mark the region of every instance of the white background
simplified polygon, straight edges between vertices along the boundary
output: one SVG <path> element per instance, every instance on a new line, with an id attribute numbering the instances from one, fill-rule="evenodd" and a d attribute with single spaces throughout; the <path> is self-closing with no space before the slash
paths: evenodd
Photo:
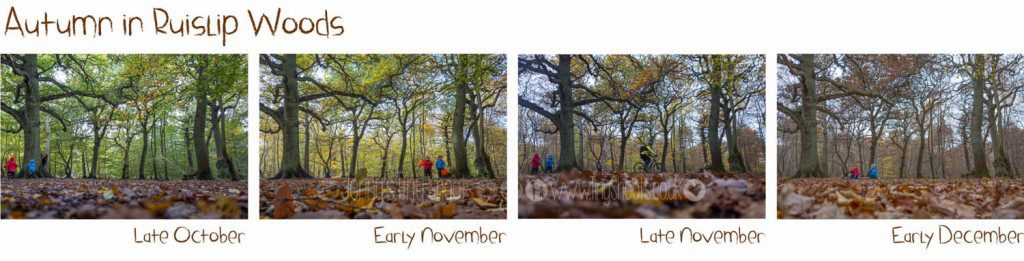
<path id="1" fill-rule="evenodd" d="M 130 38 L 112 34 L 100 38 L 51 36 L 41 38 L 4 35 L 0 44 L 0 53 L 250 53 L 249 102 L 254 105 L 258 96 L 255 54 L 265 52 L 320 53 L 504 53 L 509 55 L 509 98 L 517 94 L 515 56 L 524 53 L 767 53 L 767 101 L 776 101 L 775 54 L 793 52 L 911 52 L 915 53 L 992 52 L 1017 53 L 1023 52 L 1021 6 L 992 1 L 737 1 L 560 1 L 556 0 L 474 1 L 208 1 L 159 2 L 133 1 L 4 1 L 0 6 L 4 18 L 10 5 L 16 6 L 22 18 L 38 19 L 45 9 L 53 18 L 77 14 L 107 15 L 117 19 L 123 14 L 140 15 L 150 24 L 151 7 L 163 7 L 175 15 L 235 14 L 240 20 L 240 30 L 222 47 L 218 38 L 140 35 Z M 963 229 L 1024 229 L 1022 221 L 775 220 L 775 103 L 768 102 L 767 220 L 516 220 L 516 204 L 511 204 L 509 220 L 404 221 L 396 220 L 351 221 L 347 220 L 296 221 L 258 220 L 257 157 L 249 157 L 250 220 L 162 221 L 0 220 L 0 260 L 75 258 L 87 260 L 216 260 L 413 258 L 419 260 L 510 260 L 557 259 L 637 260 L 660 259 L 769 260 L 822 260 L 909 259 L 952 260 L 1019 257 L 1022 245 L 934 245 L 926 250 L 923 245 L 891 244 L 891 226 L 933 231 L 939 223 Z M 287 36 L 251 38 L 245 10 L 271 11 L 281 6 L 286 14 L 317 16 L 324 11 L 344 17 L 345 35 L 339 38 Z M 508 233 L 504 245 L 416 245 L 407 250 L 405 245 L 374 245 L 372 228 L 381 225 L 390 230 L 418 231 L 427 226 L 440 230 L 486 228 Z M 761 245 L 641 245 L 639 230 L 678 229 L 687 226 L 701 231 L 741 227 L 766 232 Z M 188 244 L 142 245 L 133 243 L 133 229 L 172 229 L 178 226 L 234 229 L 247 233 L 243 245 Z M 509 170 L 514 170 L 518 110 L 512 102 L 509 110 Z M 257 133 L 258 111 L 249 105 L 250 133 Z M 509 173 L 509 201 L 518 202 L 514 173 Z M 249 155 L 257 155 L 257 135 L 249 135 Z"/>

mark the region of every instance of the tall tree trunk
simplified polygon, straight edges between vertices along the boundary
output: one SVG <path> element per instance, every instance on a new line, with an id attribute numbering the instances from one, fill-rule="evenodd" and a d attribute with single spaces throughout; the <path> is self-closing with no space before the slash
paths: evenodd
<path id="1" fill-rule="evenodd" d="M 907 151 L 909 150 L 908 145 L 909 147 L 909 141 L 910 135 L 908 134 L 901 134 L 903 135 L 902 140 L 902 146 L 900 152 L 899 177 L 901 178 L 905 177 L 904 172 L 905 174 L 905 164 L 907 156 Z M 910 131 L 908 130 L 903 130 L 906 131 Z"/>
<path id="2" fill-rule="evenodd" d="M 574 146 L 575 144 L 574 112 L 575 102 L 572 94 L 571 55 L 558 55 L 559 62 L 557 66 L 557 72 L 559 81 L 558 88 L 560 100 L 559 101 L 558 127 L 560 140 L 559 160 L 558 165 L 560 170 L 569 170 L 574 168 L 578 168 L 578 163 L 574 160 L 576 159 Z"/>
<path id="3" fill-rule="evenodd" d="M 586 168 L 585 151 L 586 146 L 589 142 L 587 138 L 587 133 L 586 128 L 580 128 L 579 132 L 579 140 L 577 150 L 576 152 L 577 158 L 576 160 L 582 168 Z"/>
<path id="4" fill-rule="evenodd" d="M 94 136 L 93 139 L 92 155 L 91 166 L 90 170 L 87 176 L 90 179 L 94 179 L 96 178 L 95 174 L 98 170 L 99 149 L 101 145 L 103 139 L 106 133 L 107 127 L 105 126 L 102 127 L 98 126 L 99 121 L 94 119 L 92 131 Z"/>
<path id="5" fill-rule="evenodd" d="M 724 113 L 725 118 L 724 121 L 725 126 L 723 128 L 725 132 L 727 140 L 727 145 L 729 152 L 729 167 L 730 171 L 743 173 L 747 172 L 747 168 L 743 160 L 741 152 L 740 152 L 737 140 L 735 116 L 731 110 L 729 110 Z"/>
<path id="6" fill-rule="evenodd" d="M 303 143 L 304 141 L 303 156 L 303 168 L 307 170 L 308 172 L 312 172 L 313 169 L 310 163 L 311 162 L 310 140 L 311 140 L 312 132 L 310 127 L 311 123 L 311 116 L 308 114 L 306 114 L 305 121 L 303 122 L 304 132 L 304 136 Z M 311 175 L 314 173 L 310 173 Z"/>
<path id="7" fill-rule="evenodd" d="M 284 105 L 281 116 L 282 120 L 279 124 L 282 132 L 282 146 L 281 169 L 276 178 L 312 178 L 302 166 L 300 157 L 299 142 L 299 89 L 297 67 L 295 54 L 282 55 L 282 70 L 284 87 Z"/>
<path id="8" fill-rule="evenodd" d="M 191 172 L 195 171 L 194 160 L 192 149 L 193 151 L 192 141 L 190 137 L 190 129 L 186 127 L 182 127 L 183 132 L 184 146 L 186 151 L 188 170 L 187 172 L 191 173 Z"/>
<path id="9" fill-rule="evenodd" d="M 798 66 L 800 75 L 800 81 L 802 94 L 799 115 L 800 119 L 799 123 L 800 129 L 800 153 L 797 177 L 824 177 L 818 158 L 817 109 L 817 89 L 814 70 L 814 55 L 810 54 L 801 54 L 797 59 L 801 62 Z"/>
<path id="10" fill-rule="evenodd" d="M 124 147 L 124 151 L 122 163 L 121 179 L 128 179 L 129 173 L 128 175 L 129 169 L 130 151 L 132 140 L 133 142 L 133 136 L 131 135 L 130 134 L 126 140 L 126 146 Z"/>
<path id="11" fill-rule="evenodd" d="M 380 177 L 388 177 L 386 176 L 386 172 L 388 165 L 388 160 L 389 150 L 392 139 L 392 137 L 386 137 L 384 146 L 382 150 L 381 159 L 382 164 L 380 170 Z"/>
<path id="12" fill-rule="evenodd" d="M 679 157 L 680 155 L 679 163 L 683 173 L 687 173 L 688 171 L 686 162 L 687 156 L 686 157 L 687 151 L 687 146 L 689 140 L 685 132 L 689 129 L 685 123 L 685 120 L 682 120 L 680 124 L 681 126 L 677 135 L 680 141 L 679 146 Z"/>
<path id="13" fill-rule="evenodd" d="M 193 116 L 193 120 L 192 139 L 196 157 L 196 167 L 195 178 L 201 180 L 210 180 L 214 179 L 212 175 L 210 164 L 209 151 L 207 143 L 205 142 L 207 113 L 208 102 L 205 91 L 200 91 L 196 98 L 196 103 L 195 113 Z"/>
<path id="14" fill-rule="evenodd" d="M 156 140 L 156 125 L 157 121 L 154 119 L 150 128 L 150 140 L 152 140 L 154 144 L 153 146 L 150 146 L 151 154 L 150 161 L 151 165 L 152 179 L 159 180 L 160 178 L 157 166 L 156 153 L 157 149 Z"/>
<path id="15" fill-rule="evenodd" d="M 411 112 L 405 112 L 400 122 L 401 142 L 400 151 L 398 161 L 398 172 L 399 178 L 404 178 L 404 167 L 406 158 L 407 144 L 407 137 L 409 132 L 407 123 L 408 119 L 408 114 Z M 413 175 L 415 175 L 415 171 L 413 171 Z"/>
<path id="16" fill-rule="evenodd" d="M 443 133 L 445 156 L 445 162 L 451 162 L 452 155 L 450 141 L 451 134 L 450 133 L 450 128 L 447 124 L 447 122 L 446 122 L 442 129 Z"/>
<path id="17" fill-rule="evenodd" d="M 72 178 L 72 169 L 71 167 L 74 154 L 75 142 L 71 141 L 69 145 L 69 154 L 67 158 L 68 159 L 65 163 L 65 172 L 66 170 L 65 177 L 68 178 Z"/>
<path id="18" fill-rule="evenodd" d="M 675 151 L 668 152 L 671 141 L 670 133 L 674 130 L 671 129 L 674 127 L 667 124 L 668 120 L 663 122 L 662 126 L 663 140 L 661 158 L 662 165 L 660 171 L 665 173 L 667 170 L 665 164 L 667 155 L 671 153 L 673 156 L 673 166 L 675 166 Z"/>
<path id="19" fill-rule="evenodd" d="M 351 155 L 349 174 L 349 178 L 355 178 L 357 163 L 359 149 L 361 138 L 362 140 L 362 135 L 353 135 L 353 145 Z"/>
<path id="20" fill-rule="evenodd" d="M 702 169 L 707 169 L 709 164 L 708 156 L 707 143 L 707 127 L 702 125 L 699 128 L 700 133 L 699 138 L 700 136 L 701 153 L 703 164 Z"/>
<path id="21" fill-rule="evenodd" d="M 27 172 L 27 166 L 29 162 L 34 161 L 38 164 L 41 164 L 40 122 L 39 118 L 41 103 L 39 89 L 39 74 L 37 64 L 37 55 L 33 54 L 25 54 L 22 66 L 20 70 L 24 72 L 23 83 L 25 87 L 25 94 L 24 121 L 23 128 L 24 132 L 23 155 L 22 163 L 25 167 L 22 168 L 21 177 L 35 178 L 45 176 L 38 172 L 31 175 Z"/>
<path id="22" fill-rule="evenodd" d="M 214 136 L 214 140 L 217 157 L 217 168 L 220 177 L 228 177 L 234 181 L 238 181 L 238 176 L 234 169 L 230 160 L 230 156 L 227 151 L 225 134 L 223 131 L 223 110 L 215 107 L 211 112 L 211 131 Z"/>
<path id="23" fill-rule="evenodd" d="M 333 160 L 335 142 L 334 137 L 334 131 L 328 133 L 328 141 L 327 158 L 324 164 L 323 169 L 325 173 L 325 178 L 332 178 L 333 174 L 332 175 L 331 163 Z"/>
<path id="24" fill-rule="evenodd" d="M 360 144 L 363 137 L 367 122 L 359 123 L 359 117 L 362 113 L 363 108 L 359 108 L 360 112 L 353 117 L 351 122 L 353 127 L 352 131 L 353 143 L 353 147 L 352 147 L 350 164 L 349 175 L 350 178 L 355 178 L 356 173 L 357 162 Z"/>
<path id="25" fill-rule="evenodd" d="M 161 134 L 160 142 L 161 146 L 160 148 L 165 180 L 169 180 L 169 171 L 168 162 L 166 138 L 167 132 L 166 134 L 166 129 L 167 121 L 165 117 L 162 122 L 160 130 Z"/>
<path id="26" fill-rule="evenodd" d="M 993 107 L 989 109 L 989 134 L 992 140 L 993 162 L 993 170 L 992 174 L 998 177 L 1012 177 L 1013 175 L 1011 171 L 1009 160 L 1004 147 L 1003 130 L 1000 121 L 1002 113 L 1000 109 Z"/>
<path id="27" fill-rule="evenodd" d="M 710 165 L 708 170 L 712 172 L 724 172 L 725 169 L 722 157 L 721 142 L 719 132 L 721 113 L 722 86 L 720 85 L 719 72 L 719 66 L 718 61 L 715 61 L 713 76 L 712 75 L 713 83 L 710 87 L 710 109 L 708 119 L 708 135 L 707 139 L 709 144 L 710 154 Z"/>
<path id="28" fill-rule="evenodd" d="M 460 80 L 457 81 L 456 86 L 454 116 L 452 131 L 452 137 L 455 155 L 452 167 L 453 176 L 462 178 L 469 177 L 469 170 L 467 150 L 467 142 L 465 136 L 465 119 L 467 99 L 468 90 L 468 86 L 466 73 L 463 67 L 463 72 L 460 72 Z M 568 149 L 572 150 L 571 145 Z"/>
<path id="29" fill-rule="evenodd" d="M 975 55 L 973 58 L 973 71 L 971 75 L 972 87 L 972 102 L 970 132 L 970 137 L 974 166 L 970 176 L 979 177 L 985 177 L 990 175 L 987 165 L 987 158 L 984 149 L 984 139 L 981 134 L 984 117 L 983 114 L 984 77 L 983 69 L 979 68 L 985 63 L 983 55 Z"/>
<path id="30" fill-rule="evenodd" d="M 919 179 L 923 177 L 923 172 L 922 163 L 924 156 L 925 152 L 925 145 L 927 141 L 926 134 L 927 136 L 927 129 L 922 122 L 918 124 L 919 134 L 919 143 L 917 156 L 916 163 L 916 173 L 915 177 Z"/>
<path id="31" fill-rule="evenodd" d="M 138 180 L 146 180 L 145 169 L 145 161 L 147 157 L 147 153 L 149 133 L 149 123 L 151 115 L 150 116 L 151 112 L 147 112 L 143 119 L 141 123 L 142 127 L 142 143 L 140 159 L 138 169 Z"/>
<path id="32" fill-rule="evenodd" d="M 822 152 L 821 165 L 823 176 L 829 176 L 830 168 L 829 169 L 830 161 L 829 152 L 828 148 L 830 125 L 829 127 L 829 123 L 826 119 L 822 125 Z"/>
<path id="33" fill-rule="evenodd" d="M 495 173 L 493 168 L 491 164 L 491 159 L 485 149 L 484 140 L 482 129 L 482 120 L 478 118 L 475 123 L 472 127 L 472 131 L 474 136 L 474 147 L 476 155 L 477 168 L 481 171 L 483 176 L 490 178 L 495 178 Z"/>

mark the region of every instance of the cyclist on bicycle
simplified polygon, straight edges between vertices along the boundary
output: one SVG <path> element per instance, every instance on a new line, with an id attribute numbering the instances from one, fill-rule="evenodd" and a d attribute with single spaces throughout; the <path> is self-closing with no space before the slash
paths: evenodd
<path id="1" fill-rule="evenodd" d="M 642 143 L 641 147 L 640 148 L 640 156 L 644 164 L 644 168 L 645 170 L 649 168 L 650 167 L 654 157 L 656 157 L 656 155 L 649 145 L 647 145 Z"/>

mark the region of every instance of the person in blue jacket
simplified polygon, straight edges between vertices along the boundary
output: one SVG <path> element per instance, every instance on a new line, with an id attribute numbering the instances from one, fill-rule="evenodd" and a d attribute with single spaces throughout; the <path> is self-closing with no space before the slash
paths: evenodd
<path id="1" fill-rule="evenodd" d="M 31 159 L 29 163 L 27 166 L 28 170 L 30 174 L 34 175 L 36 171 L 36 163 L 34 159 L 32 161 Z"/>
<path id="2" fill-rule="evenodd" d="M 446 166 L 446 162 L 443 160 L 441 156 L 437 156 L 437 161 L 436 159 L 435 167 L 437 170 L 439 177 L 443 175 L 447 175 L 444 172 Z"/>
<path id="3" fill-rule="evenodd" d="M 877 169 L 876 166 L 872 165 L 872 167 L 869 171 L 869 178 L 871 179 L 875 179 L 879 178 L 879 174 Z"/>
<path id="4" fill-rule="evenodd" d="M 552 155 L 549 154 L 545 161 L 545 173 L 547 174 L 554 173 L 554 169 L 555 161 Z"/>

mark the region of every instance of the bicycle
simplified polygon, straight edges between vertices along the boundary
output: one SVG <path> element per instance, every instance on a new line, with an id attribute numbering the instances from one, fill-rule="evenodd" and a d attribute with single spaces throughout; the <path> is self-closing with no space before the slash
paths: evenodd
<path id="1" fill-rule="evenodd" d="M 637 173 L 650 173 L 653 171 L 660 171 L 664 165 L 664 164 L 652 159 L 652 162 L 647 166 L 644 165 L 644 162 L 637 162 L 634 166 L 634 172 Z"/>

